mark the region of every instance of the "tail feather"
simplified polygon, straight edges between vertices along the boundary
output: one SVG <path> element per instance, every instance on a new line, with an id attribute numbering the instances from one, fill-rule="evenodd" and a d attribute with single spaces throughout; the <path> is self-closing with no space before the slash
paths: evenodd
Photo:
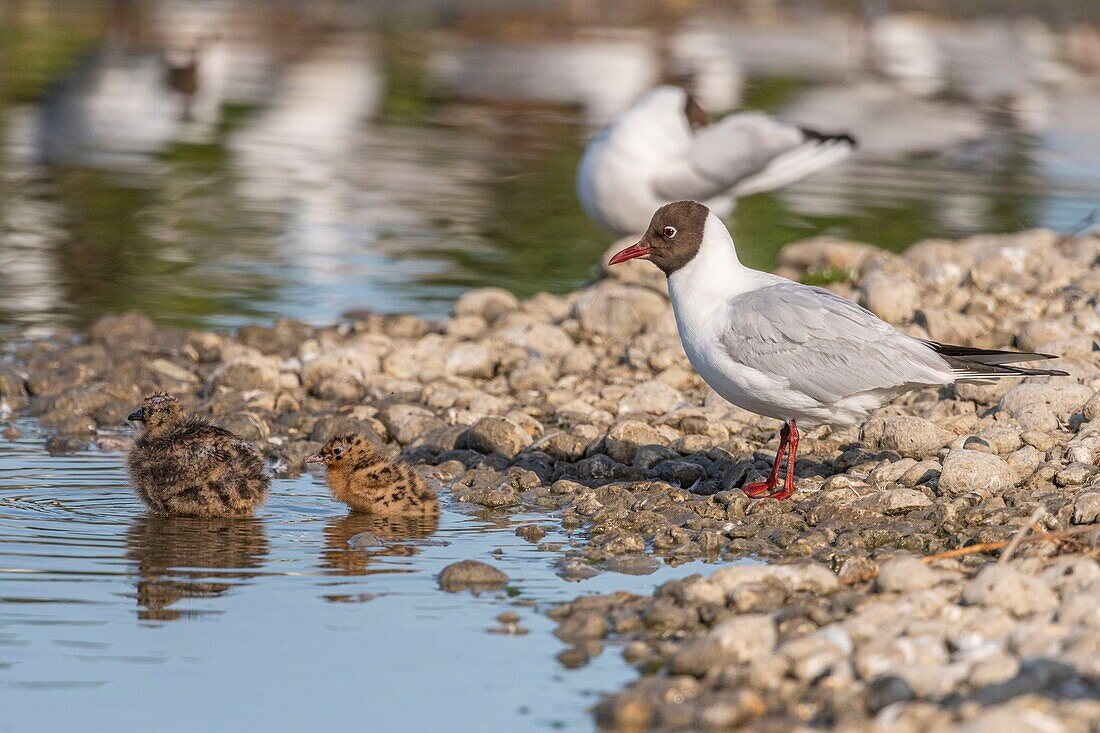
<path id="1" fill-rule="evenodd" d="M 761 171 L 739 182 L 734 189 L 734 196 L 742 197 L 777 189 L 801 179 L 817 171 L 830 166 L 848 156 L 856 146 L 856 141 L 850 134 L 825 134 L 805 128 L 801 128 L 804 138 L 803 143 L 771 160 Z"/>
<path id="2" fill-rule="evenodd" d="M 1068 376 L 1067 372 L 1058 370 L 1037 369 L 1013 365 L 1019 363 L 1059 358 L 1048 354 L 983 349 L 945 344 L 925 339 L 926 344 L 943 357 L 960 379 L 994 379 L 1006 377 L 1041 376 Z"/>

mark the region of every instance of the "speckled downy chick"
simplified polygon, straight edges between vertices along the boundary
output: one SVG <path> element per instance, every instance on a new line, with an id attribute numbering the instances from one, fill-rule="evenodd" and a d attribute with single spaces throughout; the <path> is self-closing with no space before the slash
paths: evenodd
<path id="1" fill-rule="evenodd" d="M 436 513 L 438 509 L 437 497 L 425 480 L 403 461 L 385 456 L 362 434 L 349 434 L 331 439 L 319 452 L 306 459 L 308 463 L 323 463 L 326 467 L 326 482 L 334 498 L 347 504 L 352 511 L 377 515 L 403 515 Z"/>
<path id="2" fill-rule="evenodd" d="M 158 392 L 145 398 L 141 407 L 128 416 L 129 420 L 143 423 L 143 429 L 129 455 L 128 464 L 131 477 L 138 494 L 153 514 L 164 516 L 223 517 L 249 516 L 266 498 L 270 482 L 263 458 L 253 445 L 230 432 L 198 417 L 186 415 L 175 397 Z"/>

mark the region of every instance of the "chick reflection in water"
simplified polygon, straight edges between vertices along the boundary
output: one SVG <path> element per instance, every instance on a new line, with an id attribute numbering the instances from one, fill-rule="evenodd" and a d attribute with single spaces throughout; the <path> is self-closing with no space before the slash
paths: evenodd
<path id="1" fill-rule="evenodd" d="M 137 563 L 137 588 L 138 618 L 145 620 L 168 621 L 197 616 L 200 612 L 171 608 L 180 600 L 194 598 L 217 598 L 239 584 L 233 581 L 255 577 L 269 551 L 268 541 L 263 524 L 253 519 L 189 518 L 169 518 L 154 516 L 140 516 L 134 520 L 127 534 L 127 557 Z"/>
<path id="2" fill-rule="evenodd" d="M 398 544 L 403 540 L 425 540 L 438 529 L 439 506 L 436 496 L 425 480 L 407 463 L 389 455 L 384 447 L 375 446 L 362 434 L 350 434 L 333 438 L 316 454 L 306 460 L 312 463 L 324 463 L 326 470 L 326 482 L 334 498 L 349 505 L 352 514 L 331 521 L 325 530 L 326 548 L 323 558 L 324 566 L 348 575 L 359 575 L 382 571 L 368 569 L 374 558 L 380 556 L 411 556 L 419 551 L 415 544 Z"/>
<path id="3" fill-rule="evenodd" d="M 351 513 L 346 516 L 331 518 L 324 529 L 325 549 L 322 555 L 322 565 L 340 575 L 356 576 L 381 573 L 404 572 L 390 565 L 373 567 L 379 557 L 412 557 L 420 552 L 419 541 L 429 539 L 438 528 L 439 520 L 437 513 L 411 516 L 382 516 L 359 513 Z"/>

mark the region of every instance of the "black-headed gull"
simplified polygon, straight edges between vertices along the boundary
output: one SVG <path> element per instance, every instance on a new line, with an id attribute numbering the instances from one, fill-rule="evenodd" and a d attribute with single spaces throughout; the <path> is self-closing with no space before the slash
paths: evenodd
<path id="1" fill-rule="evenodd" d="M 775 463 L 767 481 L 751 483 L 742 489 L 749 495 L 787 499 L 795 490 L 794 471 L 799 436 L 798 426 L 850 426 L 864 421 L 872 411 L 905 392 L 923 387 L 966 381 L 1029 376 L 1065 376 L 1066 372 L 1019 367 L 1012 364 L 1055 357 L 1049 355 L 988 350 L 943 344 L 907 336 L 853 302 L 827 291 L 743 266 L 738 259 L 732 238 L 721 220 L 701 203 L 681 200 L 658 208 L 640 241 L 611 257 L 611 265 L 638 258 L 648 259 L 665 272 L 679 334 L 689 361 L 710 387 L 729 402 L 747 410 L 784 421 Z M 780 465 L 789 446 L 784 487 L 777 492 Z"/>
<path id="2" fill-rule="evenodd" d="M 654 210 L 664 203 L 686 198 L 702 200 L 722 217 L 732 211 L 734 199 L 789 184 L 848 156 L 856 141 L 847 134 L 827 135 L 779 121 L 759 112 L 735 113 L 711 124 L 702 108 L 680 87 L 664 86 L 649 91 L 640 101 L 606 126 L 589 144 L 578 167 L 577 195 L 588 216 L 601 225 L 622 235 L 642 232 Z"/>

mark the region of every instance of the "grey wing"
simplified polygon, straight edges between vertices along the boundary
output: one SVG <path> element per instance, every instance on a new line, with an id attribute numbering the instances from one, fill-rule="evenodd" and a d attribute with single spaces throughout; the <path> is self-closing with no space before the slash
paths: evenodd
<path id="1" fill-rule="evenodd" d="M 668 168 L 655 179 L 655 191 L 664 198 L 681 198 L 688 196 L 699 199 L 710 198 L 729 191 L 742 181 L 762 171 L 773 159 L 796 148 L 805 141 L 805 133 L 798 127 L 780 122 L 761 113 L 751 112 L 730 115 L 711 125 L 699 129 L 693 134 L 687 155 L 669 163 Z"/>
<path id="2" fill-rule="evenodd" d="M 787 185 L 846 157 L 855 145 L 854 139 L 847 135 L 825 135 L 774 119 L 762 113 L 750 112 L 731 115 L 714 124 L 701 128 L 693 134 L 688 155 L 667 162 L 666 168 L 655 180 L 655 190 L 661 197 L 706 199 L 730 192 L 737 196 L 745 196 Z"/>
<path id="3" fill-rule="evenodd" d="M 863 308 L 826 290 L 789 282 L 782 282 L 737 296 L 729 301 L 728 325 L 722 340 L 733 360 L 782 380 L 791 388 L 825 404 L 832 404 L 843 398 L 870 391 L 898 389 L 910 386 L 952 383 L 953 377 L 950 366 L 926 344 L 899 332 Z"/>

